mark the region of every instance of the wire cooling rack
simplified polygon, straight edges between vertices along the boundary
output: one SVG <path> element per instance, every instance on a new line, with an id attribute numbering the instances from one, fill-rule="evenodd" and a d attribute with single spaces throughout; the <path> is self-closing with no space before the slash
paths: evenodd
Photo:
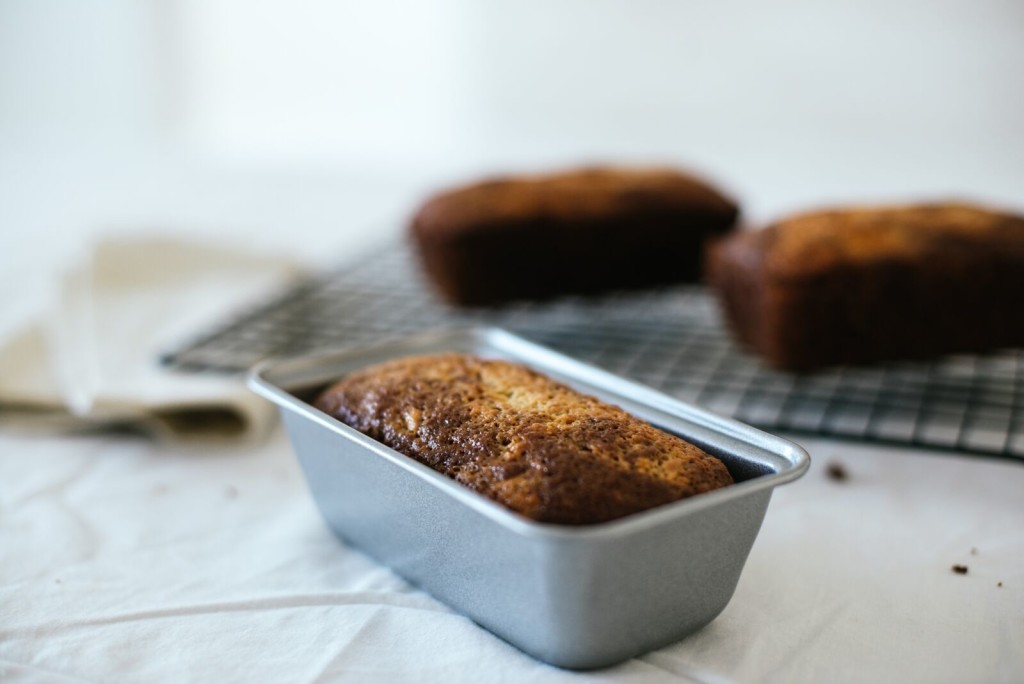
<path id="1" fill-rule="evenodd" d="M 320 349 L 361 345 L 421 330 L 449 325 L 495 324 L 540 343 L 691 402 L 770 431 L 798 433 L 1024 459 L 1024 350 L 1011 350 L 984 356 L 957 356 L 924 363 L 904 363 L 862 368 L 836 368 L 810 375 L 792 375 L 767 368 L 732 342 L 712 297 L 703 286 L 682 286 L 650 291 L 512 305 L 498 310 L 455 310 L 437 300 L 406 246 L 386 249 L 357 264 L 305 282 L 162 358 L 163 363 L 182 371 L 240 372 L 267 356 L 293 356 Z"/>

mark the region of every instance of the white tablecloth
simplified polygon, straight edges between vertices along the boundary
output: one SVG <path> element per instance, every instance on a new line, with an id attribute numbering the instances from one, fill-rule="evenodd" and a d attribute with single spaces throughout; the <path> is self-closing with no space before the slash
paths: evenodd
<path id="1" fill-rule="evenodd" d="M 0 432 L 0 680 L 179 681 L 538 681 L 834 681 L 1020 682 L 1024 675 L 1024 467 L 1010 462 L 804 440 L 815 461 L 805 478 L 777 490 L 734 597 L 724 613 L 706 628 L 674 645 L 607 670 L 577 674 L 540 664 L 424 594 L 332 536 L 319 517 L 285 437 L 280 431 L 264 446 L 205 448 L 160 445 L 131 436 L 27 437 Z M 827 477 L 826 465 L 841 461 L 850 476 L 843 482 Z M 968 566 L 966 576 L 950 571 L 954 563 Z"/>

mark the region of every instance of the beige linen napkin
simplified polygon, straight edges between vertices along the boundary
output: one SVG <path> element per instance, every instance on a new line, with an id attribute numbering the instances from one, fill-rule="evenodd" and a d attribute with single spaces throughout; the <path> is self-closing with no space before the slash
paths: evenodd
<path id="1" fill-rule="evenodd" d="M 264 434 L 275 418 L 272 407 L 246 390 L 240 378 L 214 375 L 182 374 L 159 366 L 158 354 L 183 342 L 247 304 L 258 300 L 302 273 L 299 267 L 289 260 L 172 238 L 107 238 L 96 244 L 89 257 L 64 273 L 54 309 L 37 322 L 0 341 L 0 421 L 50 430 L 130 426 L 170 439 L 257 437 Z"/>

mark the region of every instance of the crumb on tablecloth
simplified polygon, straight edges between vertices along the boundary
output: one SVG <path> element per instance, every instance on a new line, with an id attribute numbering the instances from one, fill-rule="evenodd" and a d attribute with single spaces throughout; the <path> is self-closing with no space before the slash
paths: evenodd
<path id="1" fill-rule="evenodd" d="M 957 574 L 966 575 L 968 572 L 968 566 L 960 564 L 955 564 L 950 567 L 952 571 Z"/>
<path id="2" fill-rule="evenodd" d="M 830 462 L 826 469 L 826 473 L 829 478 L 835 481 L 846 481 L 849 477 L 849 473 L 843 464 L 838 462 Z"/>

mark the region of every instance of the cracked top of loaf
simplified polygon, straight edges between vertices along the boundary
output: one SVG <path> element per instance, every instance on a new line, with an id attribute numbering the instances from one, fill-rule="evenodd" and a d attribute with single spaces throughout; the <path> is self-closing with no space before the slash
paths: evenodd
<path id="1" fill-rule="evenodd" d="M 1012 254 L 1024 259 L 1024 218 L 964 203 L 934 203 L 902 206 L 846 208 L 805 213 L 784 219 L 761 230 L 735 234 L 720 244 L 719 248 L 728 251 L 731 259 L 751 269 L 763 269 L 766 276 L 780 281 L 806 278 L 832 272 L 838 268 L 888 261 L 927 263 L 931 255 L 954 260 L 964 249 L 975 255 L 980 250 L 1006 257 Z"/>
<path id="2" fill-rule="evenodd" d="M 732 225 L 738 214 L 737 206 L 709 184 L 692 175 L 668 168 L 635 168 L 588 167 L 582 169 L 544 174 L 499 177 L 460 187 L 438 194 L 425 203 L 414 217 L 412 230 L 421 237 L 451 237 L 497 226 L 544 219 L 557 221 L 584 222 L 591 220 L 611 220 L 618 216 L 677 213 L 698 217 L 724 229 Z"/>
<path id="3" fill-rule="evenodd" d="M 619 408 L 577 392 L 549 378 L 517 364 L 456 354 L 405 358 L 380 364 L 347 376 L 322 393 L 315 406 L 365 434 L 529 518 L 542 522 L 575 525 L 603 522 L 731 484 L 733 480 L 722 462 L 694 445 L 650 425 Z"/>

